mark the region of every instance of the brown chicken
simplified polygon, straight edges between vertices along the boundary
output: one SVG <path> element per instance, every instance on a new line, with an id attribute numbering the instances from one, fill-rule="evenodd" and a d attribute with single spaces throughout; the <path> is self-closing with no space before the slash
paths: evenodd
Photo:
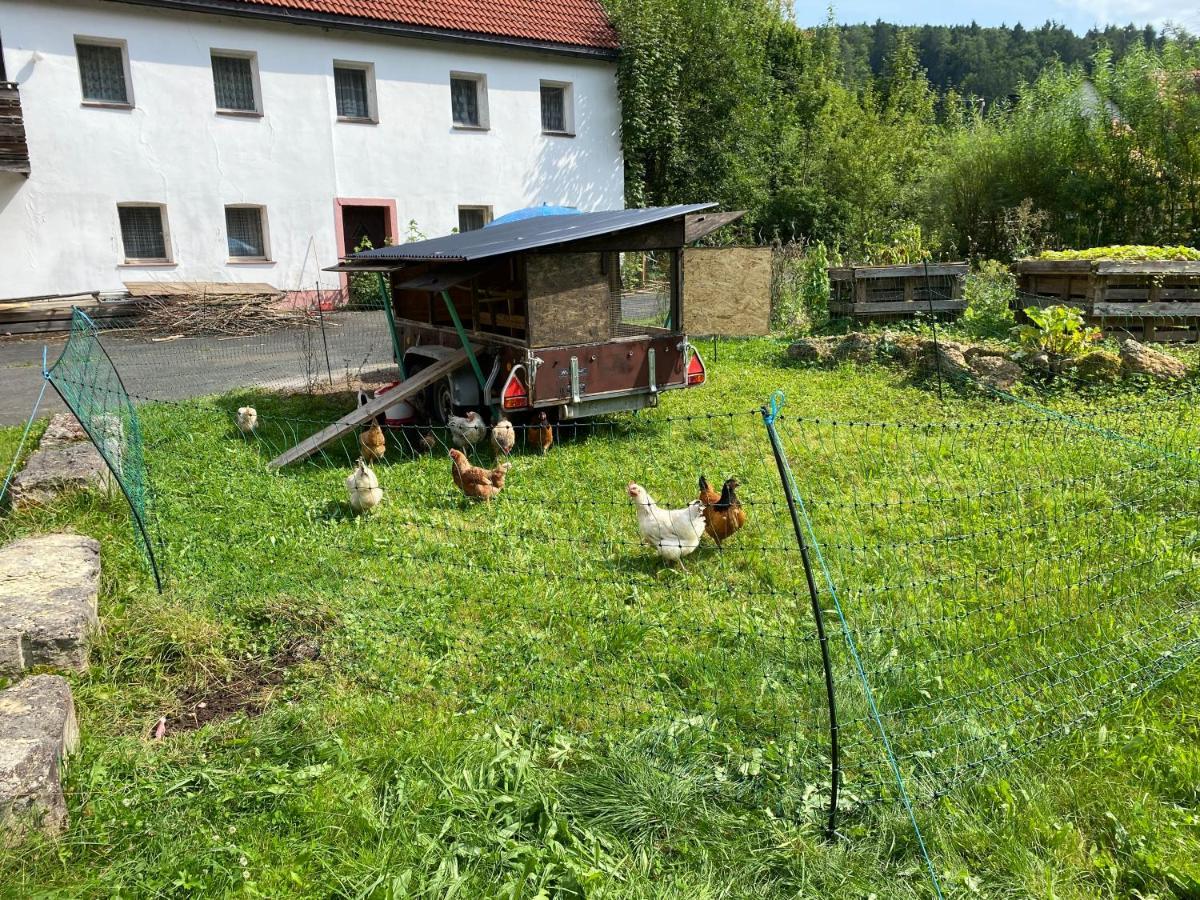
<path id="1" fill-rule="evenodd" d="M 539 450 L 541 454 L 545 455 L 552 445 L 554 441 L 553 429 L 548 420 L 547 414 L 542 411 L 537 414 L 533 422 L 526 430 L 527 441 L 529 445 Z"/>
<path id="2" fill-rule="evenodd" d="M 374 462 L 383 458 L 386 452 L 386 441 L 384 433 L 379 421 L 375 419 L 369 427 L 360 432 L 359 438 L 362 457 L 369 462 Z"/>
<path id="3" fill-rule="evenodd" d="M 736 490 L 740 485 L 736 478 L 730 478 L 725 481 L 719 496 L 709 485 L 705 477 L 701 475 L 699 479 L 699 500 L 704 504 L 705 530 L 714 540 L 719 547 L 745 525 L 747 517 L 740 501 L 736 495 Z"/>
<path id="4" fill-rule="evenodd" d="M 505 477 L 511 465 L 506 463 L 490 471 L 482 468 L 470 465 L 463 453 L 456 449 L 450 449 L 449 454 L 452 460 L 452 476 L 455 484 L 467 497 L 489 501 L 500 493 L 504 486 Z"/>

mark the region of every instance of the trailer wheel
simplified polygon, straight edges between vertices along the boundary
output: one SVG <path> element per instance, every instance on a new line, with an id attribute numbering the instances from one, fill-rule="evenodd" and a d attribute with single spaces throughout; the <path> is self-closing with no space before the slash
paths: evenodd
<path id="1" fill-rule="evenodd" d="M 455 414 L 450 376 L 436 383 L 428 389 L 427 405 L 429 418 L 437 424 L 446 425 L 450 416 Z"/>

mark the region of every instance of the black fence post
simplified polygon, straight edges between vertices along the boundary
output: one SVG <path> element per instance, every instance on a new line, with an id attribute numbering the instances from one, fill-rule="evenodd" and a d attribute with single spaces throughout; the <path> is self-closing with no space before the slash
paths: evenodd
<path id="1" fill-rule="evenodd" d="M 790 472 L 775 425 L 779 407 L 773 398 L 770 406 L 761 407 L 761 411 L 771 444 L 804 568 L 811 605 L 820 647 L 825 680 L 830 731 L 831 787 L 827 834 L 831 838 L 835 836 L 841 775 L 838 723 L 835 690 L 824 612 L 821 606 L 807 542 L 799 519 Z"/>

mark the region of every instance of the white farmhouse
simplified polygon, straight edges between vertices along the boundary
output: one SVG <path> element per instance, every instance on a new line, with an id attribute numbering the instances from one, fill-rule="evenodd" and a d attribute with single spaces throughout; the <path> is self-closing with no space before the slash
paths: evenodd
<path id="1" fill-rule="evenodd" d="M 337 276 L 319 271 L 368 237 L 374 244 L 483 226 L 494 215 L 544 203 L 593 210 L 624 206 L 615 62 L 618 39 L 596 0 L 0 0 L 0 299 L 111 290 L 133 282 L 253 282 L 295 292 L 337 286 Z"/>

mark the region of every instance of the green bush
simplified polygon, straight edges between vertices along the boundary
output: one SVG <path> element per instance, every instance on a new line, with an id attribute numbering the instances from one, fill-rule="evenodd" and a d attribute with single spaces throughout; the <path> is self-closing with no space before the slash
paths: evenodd
<path id="1" fill-rule="evenodd" d="M 1102 334 L 1098 329 L 1086 326 L 1082 313 L 1073 307 L 1057 305 L 1044 308 L 1028 307 L 1023 311 L 1032 323 L 1016 327 L 1012 330 L 1024 348 L 1044 352 L 1053 357 L 1072 357 L 1081 354 L 1089 344 L 1101 338 Z"/>
<path id="2" fill-rule="evenodd" d="M 967 277 L 965 288 L 966 308 L 962 320 L 964 329 L 974 337 L 982 338 L 1007 336 L 1016 322 L 1012 310 L 1016 296 L 1016 279 L 1004 264 L 995 260 L 984 260 L 979 264 L 978 269 Z"/>
<path id="3" fill-rule="evenodd" d="M 793 242 L 777 246 L 774 254 L 773 267 L 772 328 L 776 330 L 805 333 L 828 322 L 830 285 L 828 275 L 830 257 L 823 242 L 804 244 Z"/>

